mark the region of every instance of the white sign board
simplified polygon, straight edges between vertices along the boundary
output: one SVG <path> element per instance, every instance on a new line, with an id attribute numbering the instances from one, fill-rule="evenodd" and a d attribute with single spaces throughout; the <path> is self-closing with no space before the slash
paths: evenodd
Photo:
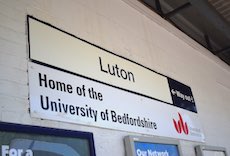
<path id="1" fill-rule="evenodd" d="M 31 115 L 34 117 L 60 121 L 75 123 L 100 127 L 119 130 L 135 132 L 145 134 L 177 138 L 196 141 L 204 141 L 204 138 L 198 118 L 198 114 L 154 100 L 125 91 L 103 84 L 93 81 L 71 74 L 29 62 L 29 80 Z"/>
<path id="2" fill-rule="evenodd" d="M 85 42 L 59 30 L 55 29 L 50 26 L 37 21 L 33 19 L 29 19 L 30 58 L 37 61 L 65 70 L 73 72 L 85 77 L 93 79 L 100 82 L 133 92 L 140 94 L 166 102 L 172 104 L 172 99 L 168 83 L 167 78 L 150 70 L 130 61 L 125 60 L 110 53 L 109 53 L 102 49 Z"/>
<path id="3" fill-rule="evenodd" d="M 132 61 L 123 58 L 80 39 L 48 24 L 33 18 L 28 18 L 29 40 L 30 57 L 29 70 L 30 107 L 32 117 L 68 122 L 112 129 L 135 132 L 145 134 L 177 138 L 204 142 L 204 136 L 196 113 L 195 102 L 190 87 L 184 85 L 172 79 L 166 77 Z M 186 106 L 182 110 L 181 103 Z"/>

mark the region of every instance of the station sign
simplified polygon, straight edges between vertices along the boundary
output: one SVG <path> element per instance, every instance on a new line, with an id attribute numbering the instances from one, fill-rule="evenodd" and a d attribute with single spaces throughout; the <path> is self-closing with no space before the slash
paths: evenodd
<path id="1" fill-rule="evenodd" d="M 28 16 L 30 59 L 28 65 L 29 71 L 29 88 L 30 108 L 32 117 L 54 120 L 112 129 L 162 136 L 185 139 L 204 142 L 204 137 L 195 107 L 195 102 L 192 94 L 183 91 L 183 87 L 179 87 L 174 85 L 173 81 L 167 77 L 153 71 L 139 64 L 112 53 L 95 45 L 89 43 L 40 20 Z M 176 96 L 181 97 L 182 94 L 187 97 L 181 99 L 193 104 L 194 109 L 173 103 L 176 101 L 172 95 L 174 90 Z"/>

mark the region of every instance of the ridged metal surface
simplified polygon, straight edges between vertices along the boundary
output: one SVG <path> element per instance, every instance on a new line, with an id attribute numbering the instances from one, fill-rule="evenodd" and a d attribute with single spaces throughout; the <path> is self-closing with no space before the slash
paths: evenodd
<path id="1" fill-rule="evenodd" d="M 230 65 L 230 0 L 140 0 L 146 5 L 161 16 L 170 22 L 179 29 L 199 43 L 209 50 L 212 53 L 229 65 Z M 181 7 L 183 6 L 189 3 L 188 7 Z M 170 14 L 172 16 L 166 16 Z"/>
<path id="2" fill-rule="evenodd" d="M 208 0 L 209 3 L 222 15 L 224 19 L 230 23 L 230 0 Z"/>

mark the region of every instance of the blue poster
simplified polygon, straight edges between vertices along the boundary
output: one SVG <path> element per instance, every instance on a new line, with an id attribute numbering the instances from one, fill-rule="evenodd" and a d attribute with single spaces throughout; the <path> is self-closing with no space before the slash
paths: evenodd
<path id="1" fill-rule="evenodd" d="M 165 144 L 152 143 L 140 142 L 134 142 L 135 146 L 135 150 L 136 156 L 179 156 L 178 148 L 177 145 Z"/>

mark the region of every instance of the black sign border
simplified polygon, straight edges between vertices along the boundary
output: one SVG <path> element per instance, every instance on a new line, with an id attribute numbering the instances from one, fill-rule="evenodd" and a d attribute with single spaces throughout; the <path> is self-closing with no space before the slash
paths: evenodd
<path id="1" fill-rule="evenodd" d="M 90 156 L 96 156 L 95 149 L 93 133 L 88 132 L 76 131 L 60 129 L 43 127 L 26 125 L 17 124 L 4 122 L 0 122 L 0 131 L 13 132 L 18 133 L 31 134 L 35 134 L 52 136 L 67 137 L 84 139 L 88 140 L 90 153 Z"/>
<path id="2" fill-rule="evenodd" d="M 172 78 L 153 70 L 145 66 L 127 58 L 112 52 L 97 45 L 88 41 L 78 37 L 72 34 L 57 27 L 52 25 L 51 24 L 36 18 L 30 15 L 27 15 L 27 28 L 28 40 L 29 56 L 29 60 L 32 62 L 45 66 L 58 70 L 74 75 L 90 80 L 115 88 L 131 93 L 148 98 L 162 102 L 171 106 L 177 107 L 181 108 L 190 112 L 197 113 L 197 111 L 192 111 L 179 106 L 175 106 L 172 101 L 172 103 L 167 102 L 153 97 L 143 94 L 133 91 L 126 89 L 110 84 L 82 75 L 81 74 L 72 72 L 55 66 L 45 63 L 35 59 L 31 58 L 30 41 L 30 31 L 29 20 L 30 18 L 37 21 L 42 23 L 66 34 L 79 40 L 89 44 L 104 51 L 109 53 L 113 55 L 121 58 L 133 63 L 142 67 L 153 72 L 162 76 L 166 77 L 168 82 L 168 79 L 172 79 Z M 169 87 L 170 96 L 171 94 L 171 92 Z M 191 90 L 193 90 L 192 89 L 188 86 Z M 196 109 L 197 110 L 197 106 Z M 195 105 L 196 107 L 196 104 Z"/>

